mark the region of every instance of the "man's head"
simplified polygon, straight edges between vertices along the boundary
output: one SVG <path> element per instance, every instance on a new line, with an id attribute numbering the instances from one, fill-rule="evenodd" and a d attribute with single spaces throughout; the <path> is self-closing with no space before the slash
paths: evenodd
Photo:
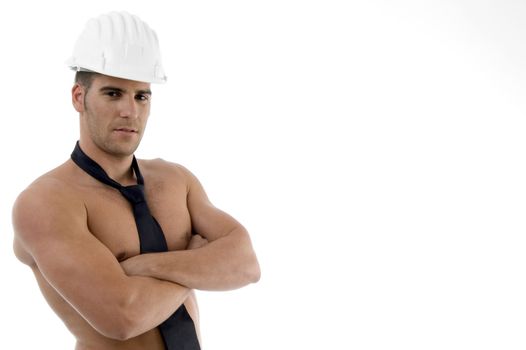
<path id="1" fill-rule="evenodd" d="M 149 83 L 128 80 L 95 73 L 82 76 L 74 85 L 72 91 L 72 101 L 75 108 L 80 114 L 80 139 L 95 146 L 107 154 L 118 157 L 124 157 L 133 154 L 139 145 L 145 130 L 150 110 L 151 92 Z"/>
<path id="2" fill-rule="evenodd" d="M 72 90 L 73 105 L 80 115 L 81 129 L 81 143 L 89 142 L 105 152 L 117 156 L 126 156 L 132 154 L 138 146 L 143 134 L 150 109 L 150 83 L 164 83 L 166 79 L 162 66 L 156 33 L 144 22 L 137 17 L 124 12 L 113 12 L 90 20 L 76 43 L 73 54 L 67 63 L 72 69 L 76 70 L 75 83 Z"/>

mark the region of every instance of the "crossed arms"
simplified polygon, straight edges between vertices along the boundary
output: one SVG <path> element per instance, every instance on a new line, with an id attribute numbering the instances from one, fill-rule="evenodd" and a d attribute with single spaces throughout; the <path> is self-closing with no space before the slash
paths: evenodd
<path id="1" fill-rule="evenodd" d="M 192 228 L 198 235 L 193 238 L 189 246 L 190 250 L 141 255 L 119 263 L 110 250 L 92 235 L 87 226 L 87 214 L 84 204 L 62 181 L 46 179 L 24 191 L 18 198 L 13 210 L 13 222 L 15 230 L 15 251 L 19 257 L 26 255 L 25 262 L 38 270 L 52 287 L 95 329 L 104 336 L 124 341 L 156 327 L 166 319 L 186 300 L 192 289 L 224 290 L 237 288 L 259 279 L 259 267 L 246 230 L 232 218 L 211 205 L 202 187 L 192 174 L 184 170 L 188 181 L 187 205 L 192 219 Z"/>
<path id="2" fill-rule="evenodd" d="M 139 255 L 126 260 L 121 264 L 127 275 L 146 276 L 177 283 L 192 289 L 207 290 L 231 290 L 258 281 L 260 273 L 258 264 L 247 231 L 235 220 L 227 214 L 212 206 L 198 180 L 190 173 L 184 169 L 191 184 L 187 204 L 191 217 L 193 231 L 199 233 L 190 240 L 189 249 L 169 252 Z"/>

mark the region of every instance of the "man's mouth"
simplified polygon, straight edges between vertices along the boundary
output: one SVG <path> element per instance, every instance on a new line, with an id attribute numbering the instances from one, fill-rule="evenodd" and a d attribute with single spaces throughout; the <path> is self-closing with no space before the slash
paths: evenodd
<path id="1" fill-rule="evenodd" d="M 123 127 L 124 128 L 118 128 L 114 129 L 115 131 L 122 132 L 136 133 L 137 131 L 136 129 Z"/>

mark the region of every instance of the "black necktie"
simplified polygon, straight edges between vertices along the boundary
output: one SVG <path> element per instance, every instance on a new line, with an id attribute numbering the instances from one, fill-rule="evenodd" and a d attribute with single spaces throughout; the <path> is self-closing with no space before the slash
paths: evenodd
<path id="1" fill-rule="evenodd" d="M 77 142 L 74 150 L 71 156 L 72 160 L 83 170 L 96 179 L 107 185 L 114 187 L 129 201 L 132 206 L 135 219 L 139 235 L 141 253 L 150 253 L 167 251 L 167 246 L 165 237 L 159 224 L 151 214 L 147 205 L 144 193 L 144 181 L 139 169 L 136 159 L 133 156 L 132 167 L 137 179 L 137 185 L 127 186 L 123 186 L 109 177 L 105 171 L 93 160 L 84 153 Z M 160 331 L 167 350 L 199 350 L 200 348 L 196 333 L 195 326 L 183 303 L 170 317 L 159 326 Z"/>

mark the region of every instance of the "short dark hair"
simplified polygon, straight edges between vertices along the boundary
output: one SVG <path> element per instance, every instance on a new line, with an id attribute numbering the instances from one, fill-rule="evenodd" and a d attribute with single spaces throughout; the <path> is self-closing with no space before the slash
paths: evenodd
<path id="1" fill-rule="evenodd" d="M 99 74 L 99 73 L 88 71 L 77 71 L 75 75 L 75 78 L 74 82 L 79 84 L 83 86 L 86 90 L 86 91 L 90 88 L 92 83 L 95 76 Z"/>
<path id="2" fill-rule="evenodd" d="M 75 79 L 74 81 L 75 83 L 80 85 L 80 86 L 84 87 L 85 91 L 83 102 L 84 106 L 86 110 L 88 109 L 86 103 L 86 96 L 91 86 L 94 79 L 99 73 L 88 71 L 77 71 L 75 75 Z"/>

